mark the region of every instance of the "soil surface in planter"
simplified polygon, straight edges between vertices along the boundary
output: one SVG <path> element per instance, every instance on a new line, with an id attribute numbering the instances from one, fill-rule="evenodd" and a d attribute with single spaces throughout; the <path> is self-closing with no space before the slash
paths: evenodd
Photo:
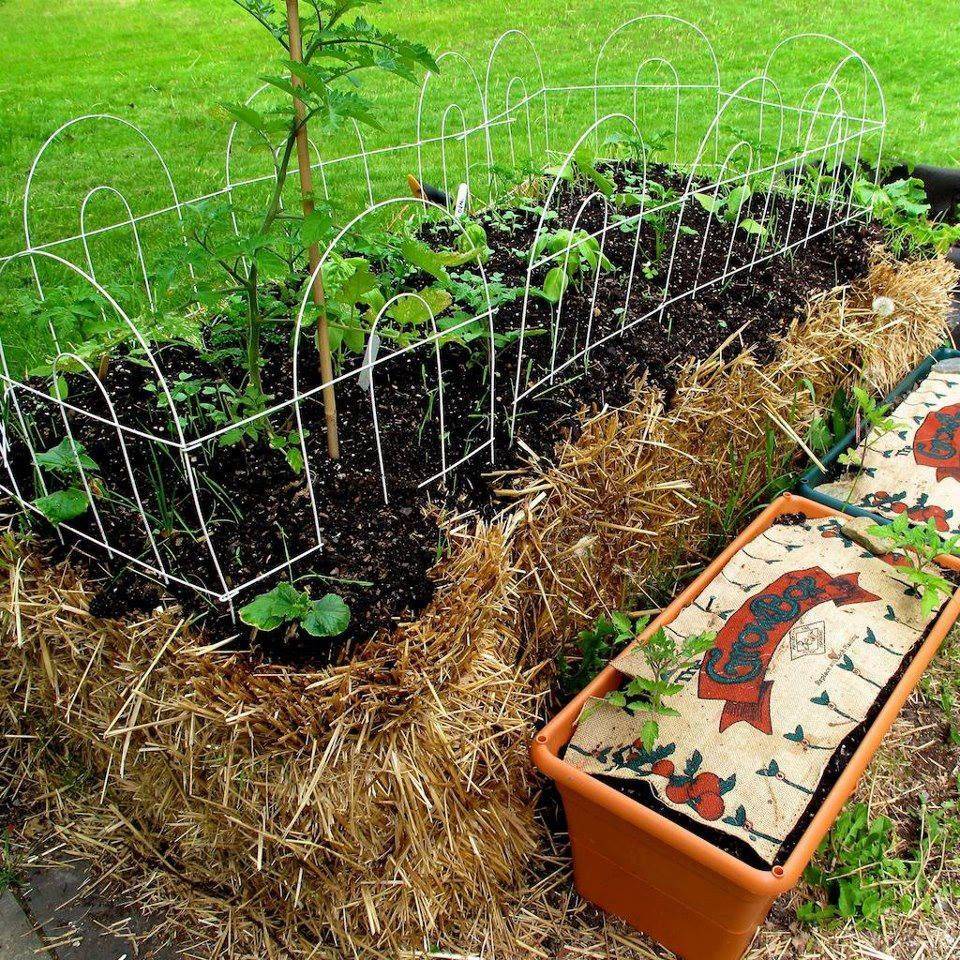
<path id="1" fill-rule="evenodd" d="M 342 660 L 373 634 L 415 617 L 434 594 L 429 572 L 445 545 L 434 507 L 491 514 L 510 478 L 496 472 L 522 469 L 529 452 L 549 459 L 559 441 L 576 436 L 581 411 L 627 403 L 640 376 L 671 397 L 679 367 L 691 357 L 706 358 L 722 347 L 728 357 L 751 348 L 760 363 L 772 359 L 779 338 L 813 294 L 865 275 L 875 229 L 855 222 L 801 241 L 827 226 L 828 210 L 798 202 L 774 196 L 774 215 L 799 245 L 789 254 L 764 260 L 763 239 L 712 215 L 693 200 L 685 206 L 670 278 L 670 291 L 683 291 L 759 259 L 755 265 L 659 311 L 590 351 L 588 376 L 580 360 L 562 373 L 550 388 L 523 401 L 517 423 L 518 444 L 510 444 L 508 423 L 518 362 L 526 383 L 548 374 L 552 355 L 562 360 L 584 344 L 588 320 L 592 344 L 661 305 L 678 214 L 669 211 L 659 232 L 645 219 L 641 231 L 610 230 L 602 247 L 613 268 L 569 284 L 555 341 L 551 331 L 556 306 L 535 295 L 528 301 L 522 359 L 517 353 L 524 297 L 507 296 L 494 317 L 495 332 L 507 340 L 496 351 L 494 467 L 485 452 L 462 466 L 447 489 L 419 484 L 441 468 L 434 347 L 416 349 L 374 369 L 376 403 L 388 504 L 384 498 L 369 392 L 353 377 L 336 386 L 342 459 L 329 460 L 320 395 L 300 403 L 323 548 L 236 597 L 238 606 L 291 575 L 315 595 L 338 592 L 353 611 L 349 631 L 332 643 L 283 627 L 253 639 L 266 657 L 322 663 Z M 229 445 L 207 443 L 190 453 L 198 479 L 196 495 L 207 521 L 209 544 L 203 536 L 179 451 L 126 434 L 126 452 L 146 507 L 157 552 L 170 571 L 213 587 L 219 581 L 209 545 L 213 545 L 228 589 L 316 545 L 311 489 L 264 431 Z M 72 522 L 132 556 L 157 563 L 135 500 L 117 430 L 81 414 L 70 414 L 72 432 L 99 468 L 92 509 Z M 490 388 L 485 340 L 443 346 L 443 388 L 448 463 L 489 438 Z M 245 644 L 251 632 L 187 587 L 155 585 L 132 572 L 121 557 L 106 563 L 110 580 L 91 606 L 98 616 L 150 608 L 170 594 L 202 619 L 212 640 L 236 635 Z M 190 383 L 243 389 L 245 374 L 235 355 L 239 346 L 213 318 L 204 331 L 208 351 L 173 343 L 158 350 L 160 364 L 175 390 Z M 480 215 L 491 251 L 484 267 L 498 301 L 502 289 L 523 288 L 540 215 L 532 200 L 515 209 L 508 223 L 497 210 Z M 120 422 L 157 436 L 175 437 L 171 414 L 158 397 L 155 372 L 140 357 L 114 358 L 104 381 Z M 264 335 L 264 391 L 278 402 L 293 396 L 292 325 L 285 319 Z M 19 392 L 18 401 L 40 451 L 65 437 L 60 409 L 38 396 Z M 86 374 L 66 373 L 70 404 L 112 420 L 100 390 Z M 575 183 L 555 195 L 552 225 L 569 226 L 590 192 Z M 27 499 L 40 495 L 25 444 L 13 438 L 13 472 Z M 313 337 L 302 336 L 300 359 L 300 392 L 320 386 Z M 585 206 L 577 226 L 592 233 L 604 230 L 604 207 L 595 199 Z M 284 438 L 297 427 L 292 405 L 269 418 L 273 433 Z M 448 228 L 429 223 L 420 232 L 435 248 L 454 245 Z M 661 167 L 649 175 L 668 189 L 685 190 L 684 176 Z M 432 284 L 434 279 L 411 268 L 404 287 L 416 291 Z M 207 398 L 203 391 L 180 404 L 181 419 Z M 212 429 L 199 421 L 185 424 L 188 440 Z M 621 186 L 636 173 L 625 165 L 614 172 Z M 532 284 L 541 285 L 550 264 L 532 270 Z M 282 294 L 294 315 L 299 292 Z M 48 527 L 45 539 L 54 548 L 59 541 Z M 48 393 L 49 381 L 35 381 L 38 392 Z M 476 265 L 451 273 L 478 275 Z"/>

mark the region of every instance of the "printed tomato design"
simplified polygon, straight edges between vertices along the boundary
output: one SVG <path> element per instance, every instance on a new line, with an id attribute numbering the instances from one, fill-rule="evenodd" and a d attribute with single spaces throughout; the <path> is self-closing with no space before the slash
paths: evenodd
<path id="1" fill-rule="evenodd" d="M 665 777 L 668 781 L 664 794 L 670 802 L 678 806 L 689 805 L 702 820 L 713 821 L 720 819 L 726 810 L 723 796 L 731 791 L 736 783 L 735 774 L 724 780 L 712 772 L 700 771 L 702 756 L 699 751 L 695 751 L 685 764 L 683 774 L 678 774 L 672 762 L 668 760 L 661 760 L 650 769 L 652 774 Z"/>
<path id="2" fill-rule="evenodd" d="M 891 494 L 885 490 L 881 490 L 864 497 L 862 502 L 865 507 L 887 510 L 898 515 L 906 513 L 909 519 L 916 523 L 924 523 L 933 518 L 937 530 L 942 533 L 950 530 L 950 520 L 953 515 L 953 510 L 949 511 L 942 507 L 928 504 L 928 497 L 924 493 L 912 507 L 906 501 L 906 492 Z"/>

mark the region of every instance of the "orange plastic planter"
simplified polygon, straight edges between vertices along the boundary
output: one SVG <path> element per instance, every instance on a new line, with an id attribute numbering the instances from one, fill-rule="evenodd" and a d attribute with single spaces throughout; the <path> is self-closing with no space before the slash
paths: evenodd
<path id="1" fill-rule="evenodd" d="M 563 801 L 573 853 L 575 883 L 582 896 L 639 929 L 688 960 L 735 960 L 745 951 L 776 898 L 796 885 L 820 842 L 831 827 L 888 730 L 960 612 L 960 590 L 944 608 L 924 642 L 785 864 L 766 871 L 752 867 L 602 782 L 563 762 L 558 754 L 571 738 L 575 722 L 589 696 L 601 697 L 620 686 L 624 675 L 609 665 L 537 735 L 531 750 L 535 766 L 556 782 Z M 735 553 L 767 529 L 781 513 L 801 513 L 813 519 L 835 516 L 836 510 L 788 493 L 766 508 L 694 582 L 673 601 L 649 627 L 644 637 L 672 620 L 703 591 Z M 945 566 L 960 570 L 960 563 L 942 558 Z"/>

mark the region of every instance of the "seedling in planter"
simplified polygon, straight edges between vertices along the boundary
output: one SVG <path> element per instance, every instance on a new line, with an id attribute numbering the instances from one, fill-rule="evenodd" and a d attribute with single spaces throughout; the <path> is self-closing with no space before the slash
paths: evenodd
<path id="1" fill-rule="evenodd" d="M 682 691 L 684 685 L 675 681 L 684 673 L 698 664 L 703 654 L 713 645 L 716 635 L 711 632 L 688 636 L 679 642 L 662 627 L 646 639 L 637 643 L 636 650 L 641 654 L 651 677 L 634 677 L 626 686 L 607 695 L 606 700 L 614 706 L 636 713 L 646 714 L 648 718 L 642 727 L 640 738 L 646 750 L 653 750 L 660 733 L 657 717 L 679 715 L 677 711 L 664 703 L 665 699 Z M 646 628 L 649 617 L 639 618 L 635 626 L 635 633 L 639 634 Z"/>
<path id="2" fill-rule="evenodd" d="M 945 540 L 940 534 L 933 519 L 929 519 L 925 524 L 914 524 L 904 512 L 889 524 L 872 526 L 867 529 L 867 534 L 890 542 L 894 550 L 903 554 L 911 564 L 897 568 L 916 586 L 921 598 L 921 609 L 924 616 L 929 616 L 941 600 L 951 597 L 954 587 L 948 580 L 927 568 L 933 565 L 936 558 L 942 555 L 956 555 L 960 542 L 960 534 Z"/>
<path id="3" fill-rule="evenodd" d="M 99 468 L 93 459 L 86 454 L 84 446 L 66 437 L 59 444 L 47 451 L 36 455 L 37 466 L 42 472 L 59 481 L 67 484 L 67 488 L 50 493 L 35 500 L 34 505 L 49 522 L 55 526 L 73 519 L 85 513 L 91 503 L 83 484 L 83 476 L 98 472 Z M 91 492 L 96 493 L 97 483 L 88 481 Z"/>
<path id="4" fill-rule="evenodd" d="M 270 591 L 262 594 L 240 609 L 239 614 L 242 622 L 264 632 L 275 630 L 284 625 L 297 626 L 309 635 L 320 638 L 335 637 L 343 633 L 350 624 L 350 609 L 338 595 L 330 593 L 315 601 L 305 592 L 300 590 L 291 583 L 281 582 Z"/>
<path id="5" fill-rule="evenodd" d="M 540 236 L 533 248 L 533 257 L 562 258 L 561 263 L 548 271 L 543 283 L 542 296 L 552 303 L 559 303 L 570 281 L 593 270 L 613 270 L 613 264 L 601 252 L 599 241 L 584 230 L 572 231 L 565 228 Z"/>

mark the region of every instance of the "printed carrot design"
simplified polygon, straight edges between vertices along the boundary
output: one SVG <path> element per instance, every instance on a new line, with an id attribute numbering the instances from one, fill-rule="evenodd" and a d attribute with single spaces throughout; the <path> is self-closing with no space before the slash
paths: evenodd
<path id="1" fill-rule="evenodd" d="M 812 796 L 813 791 L 800 784 L 793 781 L 786 777 L 781 770 L 776 760 L 771 759 L 766 769 L 761 769 L 756 771 L 759 776 L 768 777 L 779 781 L 807 795 Z"/>
<path id="2" fill-rule="evenodd" d="M 798 724 L 794 732 L 788 732 L 784 734 L 785 739 L 800 745 L 805 749 L 828 751 L 836 750 L 835 746 L 820 745 L 812 743 L 806 736 L 802 726 Z"/>
<path id="3" fill-rule="evenodd" d="M 889 647 L 879 642 L 874 631 L 868 627 L 866 636 L 864 638 L 864 643 L 875 647 L 900 658 L 900 652 Z"/>
<path id="4" fill-rule="evenodd" d="M 852 660 L 848 655 L 844 655 L 838 664 L 839 668 L 852 674 L 877 689 L 882 689 L 883 685 L 864 675 L 856 666 Z"/>
<path id="5" fill-rule="evenodd" d="M 815 697 L 811 698 L 811 702 L 818 705 L 827 707 L 835 713 L 844 718 L 852 722 L 858 722 L 856 718 L 846 713 L 837 706 L 831 699 L 827 691 L 824 691 Z"/>

